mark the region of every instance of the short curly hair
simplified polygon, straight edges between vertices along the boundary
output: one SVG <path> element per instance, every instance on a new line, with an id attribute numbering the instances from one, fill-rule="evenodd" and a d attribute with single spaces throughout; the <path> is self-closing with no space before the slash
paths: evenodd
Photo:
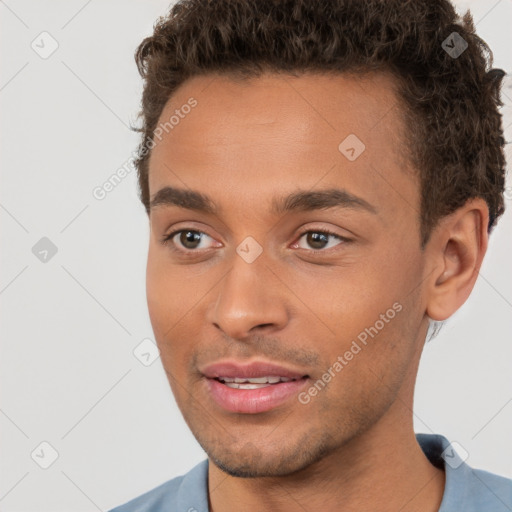
<path id="1" fill-rule="evenodd" d="M 421 190 L 420 223 L 422 246 L 426 244 L 432 230 L 440 219 L 464 205 L 469 199 L 479 197 L 485 200 L 489 209 L 489 233 L 504 211 L 505 163 L 500 91 L 504 70 L 492 68 L 492 53 L 484 41 L 476 35 L 473 20 L 469 11 L 461 18 L 448 0 L 181 0 L 172 6 L 168 15 L 157 20 L 153 35 L 144 39 L 135 52 L 137 67 L 144 81 L 141 109 L 142 127 L 135 129 L 143 134 L 135 163 L 138 172 L 139 196 L 149 216 L 149 162 L 155 129 L 165 104 L 180 85 L 193 76 L 218 73 L 240 77 L 257 77 L 266 71 L 281 73 L 342 73 L 391 72 L 396 79 L 403 110 L 409 160 L 418 172 Z M 450 48 L 458 49 L 460 54 L 449 52 Z"/>

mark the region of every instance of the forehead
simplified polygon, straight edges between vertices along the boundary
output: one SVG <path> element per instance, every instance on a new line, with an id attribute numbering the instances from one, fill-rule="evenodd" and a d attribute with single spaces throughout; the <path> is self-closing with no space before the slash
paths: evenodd
<path id="1" fill-rule="evenodd" d="M 150 159 L 149 185 L 151 195 L 167 184 L 203 190 L 208 189 L 210 194 L 226 200 L 236 192 L 237 197 L 249 199 L 257 192 L 261 195 L 265 190 L 285 193 L 298 186 L 310 188 L 320 181 L 326 186 L 346 186 L 379 202 L 384 188 L 409 186 L 408 194 L 415 194 L 410 173 L 404 173 L 403 125 L 401 119 L 401 109 L 392 77 L 385 74 L 357 75 L 304 75 L 297 77 L 287 75 L 265 74 L 257 78 L 238 80 L 223 75 L 207 75 L 192 78 L 183 84 L 170 99 L 161 114 L 159 122 L 161 127 L 174 116 L 174 123 L 161 132 L 161 140 L 157 140 Z M 191 97 L 197 104 L 191 109 L 182 107 L 190 103 Z"/>

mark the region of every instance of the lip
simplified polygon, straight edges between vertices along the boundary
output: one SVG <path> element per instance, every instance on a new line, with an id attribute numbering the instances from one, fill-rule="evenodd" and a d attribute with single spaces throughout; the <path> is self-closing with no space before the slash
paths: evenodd
<path id="1" fill-rule="evenodd" d="M 254 378 L 268 376 L 274 376 L 285 377 L 291 379 L 299 379 L 307 375 L 300 371 L 296 371 L 273 363 L 267 362 L 237 363 L 233 361 L 225 361 L 208 365 L 199 371 L 208 378 L 229 377 Z"/>
<path id="2" fill-rule="evenodd" d="M 243 364 L 231 361 L 224 361 L 205 366 L 201 371 L 206 379 L 207 393 L 218 406 L 227 411 L 236 413 L 255 414 L 269 411 L 284 404 L 292 398 L 297 396 L 301 389 L 305 387 L 309 377 L 305 373 L 268 362 L 254 362 L 247 364 Z M 231 388 L 219 381 L 218 377 L 243 378 L 256 378 L 266 376 L 284 377 L 288 379 L 296 379 L 285 382 L 281 382 L 256 389 L 239 389 Z"/>

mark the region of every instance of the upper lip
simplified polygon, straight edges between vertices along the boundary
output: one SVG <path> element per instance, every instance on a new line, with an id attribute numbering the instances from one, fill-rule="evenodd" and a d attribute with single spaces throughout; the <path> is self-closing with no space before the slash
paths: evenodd
<path id="1" fill-rule="evenodd" d="M 202 374 L 209 378 L 230 377 L 253 378 L 269 376 L 285 377 L 291 379 L 299 379 L 307 376 L 305 373 L 293 370 L 271 362 L 261 362 L 242 363 L 231 361 L 220 361 L 222 362 L 213 363 L 205 366 L 200 370 Z"/>

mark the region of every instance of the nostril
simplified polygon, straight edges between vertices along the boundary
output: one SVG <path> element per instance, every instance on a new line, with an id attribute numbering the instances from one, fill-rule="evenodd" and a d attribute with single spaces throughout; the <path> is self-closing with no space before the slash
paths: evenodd
<path id="1" fill-rule="evenodd" d="M 253 329 L 258 329 L 265 328 L 269 326 L 270 326 L 274 325 L 271 323 L 267 323 L 265 324 L 261 324 L 254 327 Z"/>

